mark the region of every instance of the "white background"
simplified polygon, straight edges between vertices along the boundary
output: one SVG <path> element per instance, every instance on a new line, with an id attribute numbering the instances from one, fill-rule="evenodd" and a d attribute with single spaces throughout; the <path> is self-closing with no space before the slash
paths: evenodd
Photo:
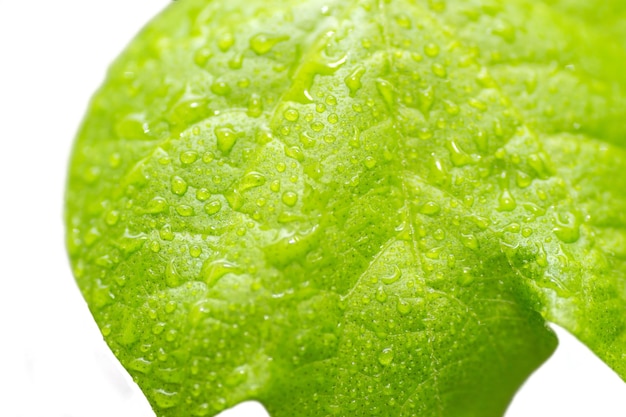
<path id="1" fill-rule="evenodd" d="M 63 242 L 62 201 L 67 160 L 73 138 L 91 94 L 102 81 L 106 67 L 142 25 L 169 2 L 165 0 L 0 0 L 0 417 L 155 417 L 145 399 L 106 347 L 75 285 L 67 263 Z M 563 331 L 557 329 L 562 344 L 555 356 L 532 377 L 513 402 L 507 417 L 599 416 L 606 417 L 626 417 L 626 385 L 584 347 Z M 265 415 L 261 407 L 249 404 L 224 413 L 232 416 L 259 417 Z"/>

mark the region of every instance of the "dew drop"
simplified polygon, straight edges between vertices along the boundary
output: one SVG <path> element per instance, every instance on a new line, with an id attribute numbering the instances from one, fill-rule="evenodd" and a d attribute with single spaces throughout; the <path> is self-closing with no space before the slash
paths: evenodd
<path id="1" fill-rule="evenodd" d="M 262 101 L 260 96 L 256 94 L 253 94 L 250 98 L 248 102 L 248 106 L 247 115 L 255 118 L 260 116 L 263 112 L 263 106 Z"/>
<path id="2" fill-rule="evenodd" d="M 501 211 L 510 211 L 514 210 L 517 206 L 516 202 L 513 196 L 508 189 L 504 189 L 502 193 L 499 198 L 499 205 L 498 210 Z"/>
<path id="3" fill-rule="evenodd" d="M 235 41 L 234 37 L 232 33 L 226 32 L 221 35 L 218 39 L 218 48 L 223 52 L 225 52 L 229 50 L 233 45 Z"/>
<path id="4" fill-rule="evenodd" d="M 579 240 L 580 236 L 580 225 L 578 217 L 574 213 L 568 212 L 560 213 L 555 220 L 556 220 L 556 225 L 553 229 L 555 234 L 562 242 L 567 243 L 574 243 Z"/>
<path id="5" fill-rule="evenodd" d="M 176 207 L 176 211 L 180 216 L 185 217 L 189 217 L 194 215 L 194 210 L 192 206 L 181 204 L 183 205 L 179 205 Z"/>
<path id="6" fill-rule="evenodd" d="M 392 284 L 396 282 L 400 279 L 402 274 L 400 268 L 396 265 L 394 265 L 390 274 L 386 275 L 381 278 L 381 280 L 384 284 L 388 285 Z"/>
<path id="7" fill-rule="evenodd" d="M 473 250 L 478 250 L 479 246 L 478 240 L 475 235 L 471 234 L 461 234 L 461 235 L 460 239 L 462 244 L 466 247 Z"/>
<path id="8" fill-rule="evenodd" d="M 284 118 L 288 121 L 292 122 L 296 122 L 297 121 L 299 117 L 299 113 L 296 109 L 292 108 L 288 108 L 283 114 Z"/>
<path id="9" fill-rule="evenodd" d="M 420 213 L 427 215 L 433 215 L 439 213 L 440 209 L 440 205 L 435 202 L 430 201 L 430 202 L 425 203 L 420 209 Z"/>
<path id="10" fill-rule="evenodd" d="M 211 197 L 211 193 L 205 188 L 200 188 L 196 190 L 196 198 L 198 201 L 202 201 L 202 202 L 207 200 Z"/>
<path id="11" fill-rule="evenodd" d="M 385 287 L 379 286 L 376 291 L 376 298 L 379 302 L 384 303 L 388 298 L 388 296 L 384 288 Z"/>
<path id="12" fill-rule="evenodd" d="M 156 404 L 159 408 L 164 409 L 175 407 L 180 401 L 180 395 L 176 392 L 170 392 L 163 389 L 157 389 L 152 391 L 152 398 Z"/>
<path id="13" fill-rule="evenodd" d="M 377 162 L 375 158 L 371 156 L 367 156 L 364 161 L 364 166 L 365 164 L 366 168 L 371 169 L 375 167 Z"/>
<path id="14" fill-rule="evenodd" d="M 217 127 L 214 131 L 217 138 L 217 147 L 222 153 L 227 154 L 231 151 L 237 139 L 237 134 L 232 128 L 228 127 Z"/>
<path id="15" fill-rule="evenodd" d="M 438 56 L 440 52 L 440 49 L 438 45 L 433 43 L 430 43 L 424 46 L 424 52 L 427 56 L 432 58 Z"/>
<path id="16" fill-rule="evenodd" d="M 213 215 L 217 213 L 221 210 L 222 204 L 219 200 L 215 200 L 206 204 L 204 207 L 205 212 L 210 215 Z"/>
<path id="17" fill-rule="evenodd" d="M 283 193 L 282 198 L 283 203 L 290 207 L 292 207 L 297 203 L 298 197 L 296 193 L 290 191 L 286 191 L 288 192 Z"/>
<path id="18" fill-rule="evenodd" d="M 384 366 L 387 366 L 391 364 L 394 358 L 394 353 L 392 348 L 389 347 L 384 349 L 379 353 L 378 358 L 379 363 Z"/>
<path id="19" fill-rule="evenodd" d="M 350 92 L 350 97 L 354 97 L 358 90 L 362 87 L 361 80 L 362 75 L 365 73 L 365 68 L 359 64 L 344 80 L 344 81 Z"/>
<path id="20" fill-rule="evenodd" d="M 411 303 L 406 300 L 399 298 L 397 302 L 396 308 L 398 312 L 402 315 L 405 315 L 411 312 L 412 308 Z"/>
<path id="21" fill-rule="evenodd" d="M 271 51 L 272 48 L 278 43 L 289 39 L 289 36 L 278 36 L 270 34 L 264 33 L 259 33 L 252 37 L 249 43 L 250 49 L 258 55 L 263 55 Z"/>
<path id="22" fill-rule="evenodd" d="M 266 178 L 263 174 L 256 172 L 248 172 L 242 179 L 239 185 L 239 190 L 244 191 L 264 185 L 266 182 Z"/>
<path id="23" fill-rule="evenodd" d="M 186 151 L 181 153 L 179 158 L 182 164 L 189 165 L 193 163 L 197 160 L 198 156 L 198 153 L 194 151 Z"/>
<path id="24" fill-rule="evenodd" d="M 376 80 L 376 86 L 379 93 L 383 98 L 387 106 L 391 107 L 394 105 L 395 97 L 394 90 L 392 85 L 389 81 L 381 79 Z"/>
<path id="25" fill-rule="evenodd" d="M 178 176 L 174 176 L 171 180 L 171 189 L 172 193 L 181 196 L 187 192 L 188 186 L 184 179 Z M 158 200 L 157 201 L 158 197 L 152 200 L 157 208 L 163 206 L 165 199 Z M 165 205 L 166 207 L 166 202 Z"/>

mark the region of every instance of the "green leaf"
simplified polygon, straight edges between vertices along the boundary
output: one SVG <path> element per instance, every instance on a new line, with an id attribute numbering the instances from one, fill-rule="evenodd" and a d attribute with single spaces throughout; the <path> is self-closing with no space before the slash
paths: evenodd
<path id="1" fill-rule="evenodd" d="M 67 195 L 67 243 L 76 279 L 108 344 L 142 389 L 159 416 L 211 416 L 246 399 L 260 400 L 273 416 L 502 416 L 517 388 L 555 349 L 556 339 L 545 322 L 558 323 L 578 337 L 622 377 L 626 377 L 626 71 L 626 7 L 623 1 L 538 0 L 286 0 L 270 6 L 265 0 L 183 0 L 174 3 L 144 29 L 111 68 L 106 81 L 94 98 L 73 150 Z"/>

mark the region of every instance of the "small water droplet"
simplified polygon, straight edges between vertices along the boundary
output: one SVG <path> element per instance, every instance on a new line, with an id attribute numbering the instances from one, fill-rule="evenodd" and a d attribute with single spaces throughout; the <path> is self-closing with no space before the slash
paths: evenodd
<path id="1" fill-rule="evenodd" d="M 353 97 L 362 86 L 361 81 L 361 77 L 365 72 L 365 68 L 359 64 L 344 80 L 344 81 L 350 92 L 350 96 Z"/>
<path id="2" fill-rule="evenodd" d="M 440 209 L 440 205 L 435 202 L 431 201 L 426 203 L 421 207 L 420 212 L 423 214 L 429 215 L 433 215 L 439 213 Z"/>
<path id="3" fill-rule="evenodd" d="M 379 286 L 376 291 L 376 298 L 379 302 L 384 303 L 388 298 L 388 296 L 384 288 L 385 287 Z"/>
<path id="4" fill-rule="evenodd" d="M 263 174 L 256 172 L 248 172 L 242 179 L 239 185 L 239 190 L 244 191 L 264 185 L 266 182 L 266 178 Z"/>
<path id="5" fill-rule="evenodd" d="M 292 207 L 297 203 L 298 197 L 296 193 L 290 191 L 286 191 L 288 192 L 283 193 L 282 198 L 283 203 L 290 207 Z"/>
<path id="6" fill-rule="evenodd" d="M 180 216 L 185 217 L 189 217 L 194 215 L 194 210 L 192 206 L 181 204 L 176 207 L 176 211 Z"/>
<path id="7" fill-rule="evenodd" d="M 514 210 L 517 206 L 516 202 L 513 196 L 508 189 L 504 189 L 501 194 L 499 198 L 499 205 L 498 210 L 503 211 L 510 211 Z"/>
<path id="8" fill-rule="evenodd" d="M 277 44 L 282 41 L 288 40 L 290 38 L 287 36 L 277 36 L 272 34 L 264 33 L 259 33 L 252 37 L 249 43 L 250 49 L 258 55 L 263 55 L 271 51 L 272 48 Z"/>
<path id="9" fill-rule="evenodd" d="M 438 56 L 440 52 L 440 49 L 438 45 L 433 43 L 428 43 L 428 44 L 424 46 L 424 52 L 427 56 L 432 58 Z"/>
<path id="10" fill-rule="evenodd" d="M 152 398 L 156 404 L 159 408 L 164 409 L 175 407 L 180 401 L 180 395 L 176 392 L 170 392 L 163 389 L 157 389 L 152 391 Z"/>
<path id="11" fill-rule="evenodd" d="M 297 121 L 299 117 L 299 113 L 296 109 L 292 108 L 288 108 L 283 114 L 284 118 L 288 121 L 292 122 L 296 122 Z"/>
<path id="12" fill-rule="evenodd" d="M 231 151 L 237 139 L 237 134 L 232 128 L 228 127 L 216 127 L 214 131 L 217 138 L 217 147 L 222 153 L 227 154 Z"/>
<path id="13" fill-rule="evenodd" d="M 211 197 L 211 193 L 205 188 L 200 188 L 196 190 L 196 198 L 198 201 L 202 201 L 202 202 L 207 200 Z"/>
<path id="14" fill-rule="evenodd" d="M 367 156 L 364 161 L 364 165 L 369 169 L 371 169 L 375 167 L 377 162 L 375 158 L 371 156 Z"/>
<path id="15" fill-rule="evenodd" d="M 391 364 L 394 358 L 394 353 L 392 348 L 390 347 L 384 349 L 379 353 L 378 358 L 379 363 L 384 366 L 387 366 Z"/>
<path id="16" fill-rule="evenodd" d="M 215 200 L 206 204 L 204 207 L 205 212 L 210 215 L 213 215 L 217 213 L 221 210 L 222 204 L 219 200 Z"/>
<path id="17" fill-rule="evenodd" d="M 171 189 L 172 193 L 181 196 L 187 192 L 188 186 L 185 180 L 178 176 L 174 176 L 171 180 Z M 157 204 L 157 198 L 151 200 L 158 206 L 162 206 L 163 202 L 159 200 Z"/>
<path id="18" fill-rule="evenodd" d="M 181 153 L 179 158 L 182 164 L 188 165 L 192 164 L 196 161 L 198 157 L 198 153 L 194 151 L 186 151 Z"/>
<path id="19" fill-rule="evenodd" d="M 445 66 L 439 63 L 434 63 L 431 68 L 434 75 L 435 75 L 440 78 L 446 78 L 447 76 L 447 70 Z"/>
<path id="20" fill-rule="evenodd" d="M 553 231 L 560 240 L 565 243 L 574 243 L 579 240 L 580 236 L 580 222 L 578 217 L 576 214 L 569 212 L 561 213 L 555 218 L 556 225 L 553 229 Z"/>
<path id="21" fill-rule="evenodd" d="M 393 265 L 391 273 L 382 277 L 381 280 L 383 283 L 388 285 L 392 284 L 396 282 L 401 278 L 401 274 L 402 274 L 400 269 L 397 265 Z"/>
<path id="22" fill-rule="evenodd" d="M 233 45 L 235 41 L 235 39 L 232 33 L 228 32 L 221 34 L 221 36 L 219 36 L 217 44 L 218 44 L 218 48 L 223 52 L 225 52 L 229 50 Z"/>
<path id="23" fill-rule="evenodd" d="M 473 250 L 478 250 L 479 246 L 478 240 L 475 235 L 471 234 L 461 234 L 461 235 L 460 239 L 462 244 L 466 247 Z"/>
<path id="24" fill-rule="evenodd" d="M 378 79 L 376 82 L 376 86 L 379 93 L 383 98 L 388 107 L 393 107 L 395 100 L 395 94 L 393 86 L 389 81 L 382 79 Z"/>
<path id="25" fill-rule="evenodd" d="M 218 81 L 214 83 L 213 83 L 210 88 L 213 93 L 219 96 L 225 96 L 229 94 L 231 90 L 229 85 L 226 82 L 222 81 Z"/>
<path id="26" fill-rule="evenodd" d="M 263 106 L 262 101 L 260 96 L 256 94 L 253 94 L 250 98 L 248 104 L 248 108 L 247 115 L 255 118 L 260 116 L 263 112 Z"/>

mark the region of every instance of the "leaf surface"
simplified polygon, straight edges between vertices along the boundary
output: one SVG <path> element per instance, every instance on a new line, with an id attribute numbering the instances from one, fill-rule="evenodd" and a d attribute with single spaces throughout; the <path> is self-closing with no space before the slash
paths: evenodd
<path id="1" fill-rule="evenodd" d="M 246 399 L 261 400 L 272 416 L 502 416 L 517 388 L 553 352 L 557 341 L 545 322 L 555 322 L 572 332 L 624 378 L 626 374 L 626 250 L 625 49 L 623 1 L 605 1 L 600 8 L 576 0 L 456 1 L 430 0 L 282 1 L 272 6 L 261 0 L 204 1 L 184 0 L 173 4 L 140 33 L 113 65 L 103 86 L 93 99 L 72 155 L 66 201 L 67 243 L 76 279 L 110 347 L 141 387 L 159 416 L 211 416 Z"/>

